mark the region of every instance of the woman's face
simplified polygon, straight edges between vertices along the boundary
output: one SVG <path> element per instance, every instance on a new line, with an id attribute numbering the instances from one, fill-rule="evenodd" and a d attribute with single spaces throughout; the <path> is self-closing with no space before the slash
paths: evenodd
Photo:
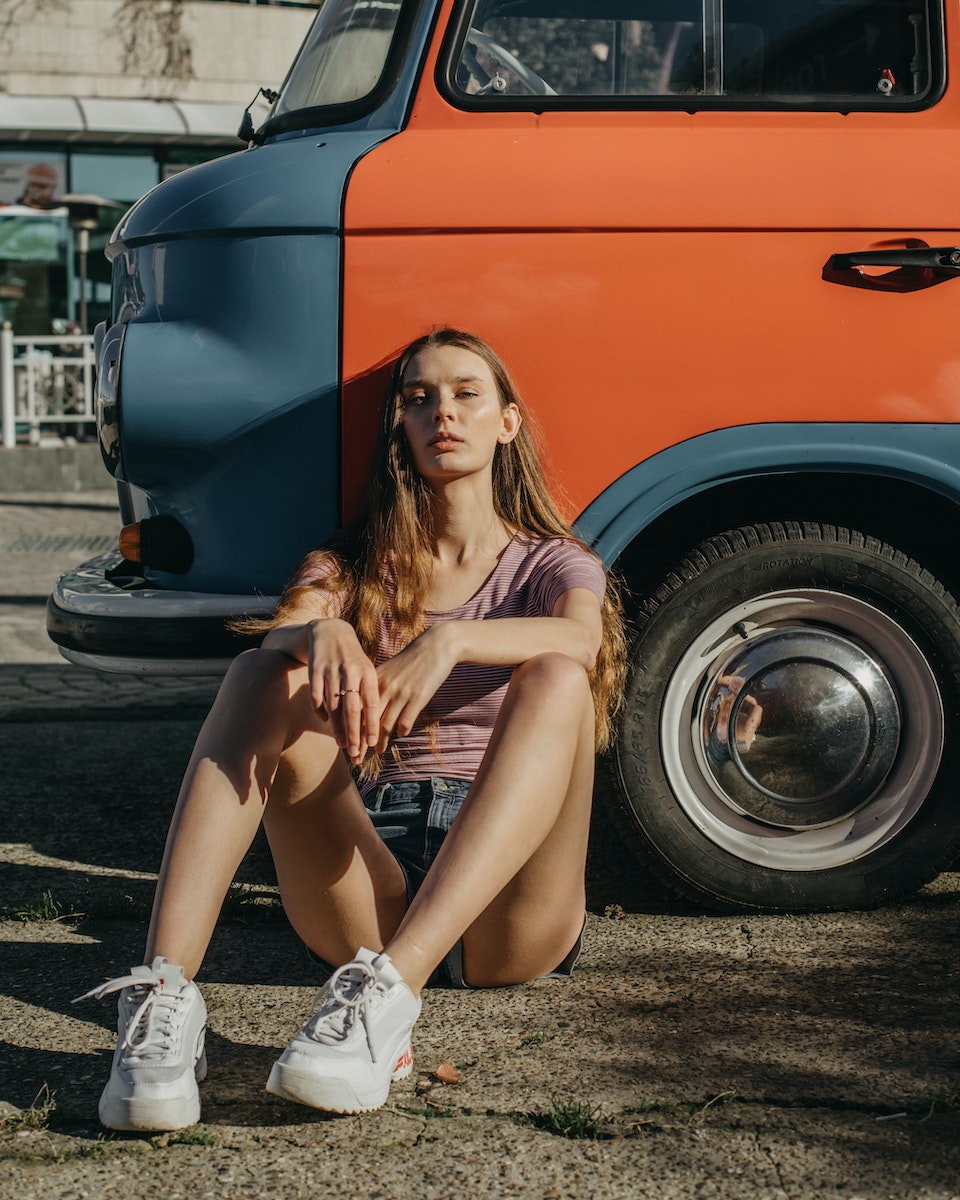
<path id="1" fill-rule="evenodd" d="M 520 429 L 521 417 L 515 404 L 503 406 L 498 388 L 490 368 L 478 354 L 460 347 L 443 346 L 424 348 L 409 361 L 402 380 L 403 427 L 418 471 L 429 482 L 443 482 L 490 469 L 498 445 L 512 441 Z"/>

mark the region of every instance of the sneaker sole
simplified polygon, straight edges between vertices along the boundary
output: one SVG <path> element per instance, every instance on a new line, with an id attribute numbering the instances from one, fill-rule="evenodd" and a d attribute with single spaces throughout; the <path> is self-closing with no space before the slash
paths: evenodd
<path id="1" fill-rule="evenodd" d="M 280 1061 L 274 1062 L 266 1086 L 267 1091 L 286 1099 L 325 1111 L 343 1114 L 354 1114 L 378 1109 L 386 1102 L 391 1082 L 408 1077 L 412 1071 L 413 1061 L 412 1050 L 408 1047 L 401 1055 L 393 1072 L 386 1085 L 368 1089 L 360 1088 L 343 1078 L 301 1070 Z"/>
<path id="2" fill-rule="evenodd" d="M 106 1128 L 117 1131 L 154 1132 L 171 1132 L 199 1123 L 201 1109 L 199 1096 L 194 1089 L 193 1095 L 160 1098 L 150 1097 L 115 1097 L 108 1095 L 109 1083 L 101 1096 L 98 1107 L 100 1121 Z M 194 1073 L 196 1081 L 200 1082 L 206 1075 L 207 1066 L 205 1054 L 196 1064 Z"/>

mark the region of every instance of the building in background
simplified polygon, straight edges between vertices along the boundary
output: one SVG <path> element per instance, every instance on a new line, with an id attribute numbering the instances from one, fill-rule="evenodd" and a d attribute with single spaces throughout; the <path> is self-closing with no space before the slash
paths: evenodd
<path id="1" fill-rule="evenodd" d="M 81 306 L 74 238 L 65 209 L 54 204 L 64 194 L 91 194 L 127 206 L 165 178 L 192 165 L 241 148 L 236 133 L 245 108 L 261 87 L 279 87 L 319 3 L 207 0 L 0 0 L 0 322 L 10 322 L 16 335 L 36 336 L 76 330 Z M 110 269 L 101 253 L 119 213 L 107 208 L 90 236 L 85 307 L 90 328 L 108 314 Z"/>

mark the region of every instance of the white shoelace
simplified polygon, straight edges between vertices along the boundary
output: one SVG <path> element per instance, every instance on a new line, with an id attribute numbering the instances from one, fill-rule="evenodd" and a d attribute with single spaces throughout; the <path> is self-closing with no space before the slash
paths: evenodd
<path id="1" fill-rule="evenodd" d="M 129 1020 L 120 1046 L 121 1050 L 129 1050 L 138 1057 L 161 1057 L 177 1048 L 177 1019 L 183 999 L 179 993 L 163 993 L 163 978 L 128 975 L 107 982 L 76 998 L 74 1002 L 90 999 L 100 999 L 109 994 L 127 988 L 131 989 L 130 1002 L 140 1002 Z"/>
<path id="2" fill-rule="evenodd" d="M 370 1003 L 374 993 L 381 994 L 384 990 L 371 969 L 361 963 L 348 963 L 335 971 L 315 999 L 315 1003 L 319 1001 L 319 1008 L 303 1027 L 303 1035 L 328 1046 L 343 1041 L 348 1037 L 358 1015 L 362 1024 L 372 1061 L 378 1060 L 372 1042 L 369 1020 Z"/>

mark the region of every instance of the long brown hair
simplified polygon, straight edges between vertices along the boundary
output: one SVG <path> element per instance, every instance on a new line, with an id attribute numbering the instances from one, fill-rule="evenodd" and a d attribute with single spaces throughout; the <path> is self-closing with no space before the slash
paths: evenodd
<path id="1" fill-rule="evenodd" d="M 366 521 L 337 546 L 311 552 L 301 562 L 270 621 L 242 623 L 245 630 L 273 628 L 289 621 L 304 591 L 316 587 L 343 595 L 343 617 L 352 624 L 366 653 L 374 658 L 379 642 L 381 615 L 389 605 L 382 568 L 389 555 L 393 557 L 396 592 L 391 601 L 397 635 L 394 653 L 423 631 L 425 603 L 431 579 L 433 547 L 433 493 L 416 468 L 403 426 L 403 380 L 409 362 L 423 350 L 450 346 L 471 351 L 487 363 L 497 387 L 502 407 L 516 405 L 523 418 L 518 433 L 510 442 L 498 445 L 493 462 L 493 505 L 504 526 L 541 537 L 577 539 L 557 508 L 546 483 L 535 425 L 506 366 L 490 346 L 474 334 L 450 328 L 437 328 L 411 343 L 397 359 L 383 409 L 380 433 L 369 480 Z M 621 604 L 615 585 L 609 580 L 603 607 L 603 639 L 590 679 L 596 712 L 597 748 L 604 749 L 611 741 L 613 719 L 621 701 L 626 656 Z"/>

